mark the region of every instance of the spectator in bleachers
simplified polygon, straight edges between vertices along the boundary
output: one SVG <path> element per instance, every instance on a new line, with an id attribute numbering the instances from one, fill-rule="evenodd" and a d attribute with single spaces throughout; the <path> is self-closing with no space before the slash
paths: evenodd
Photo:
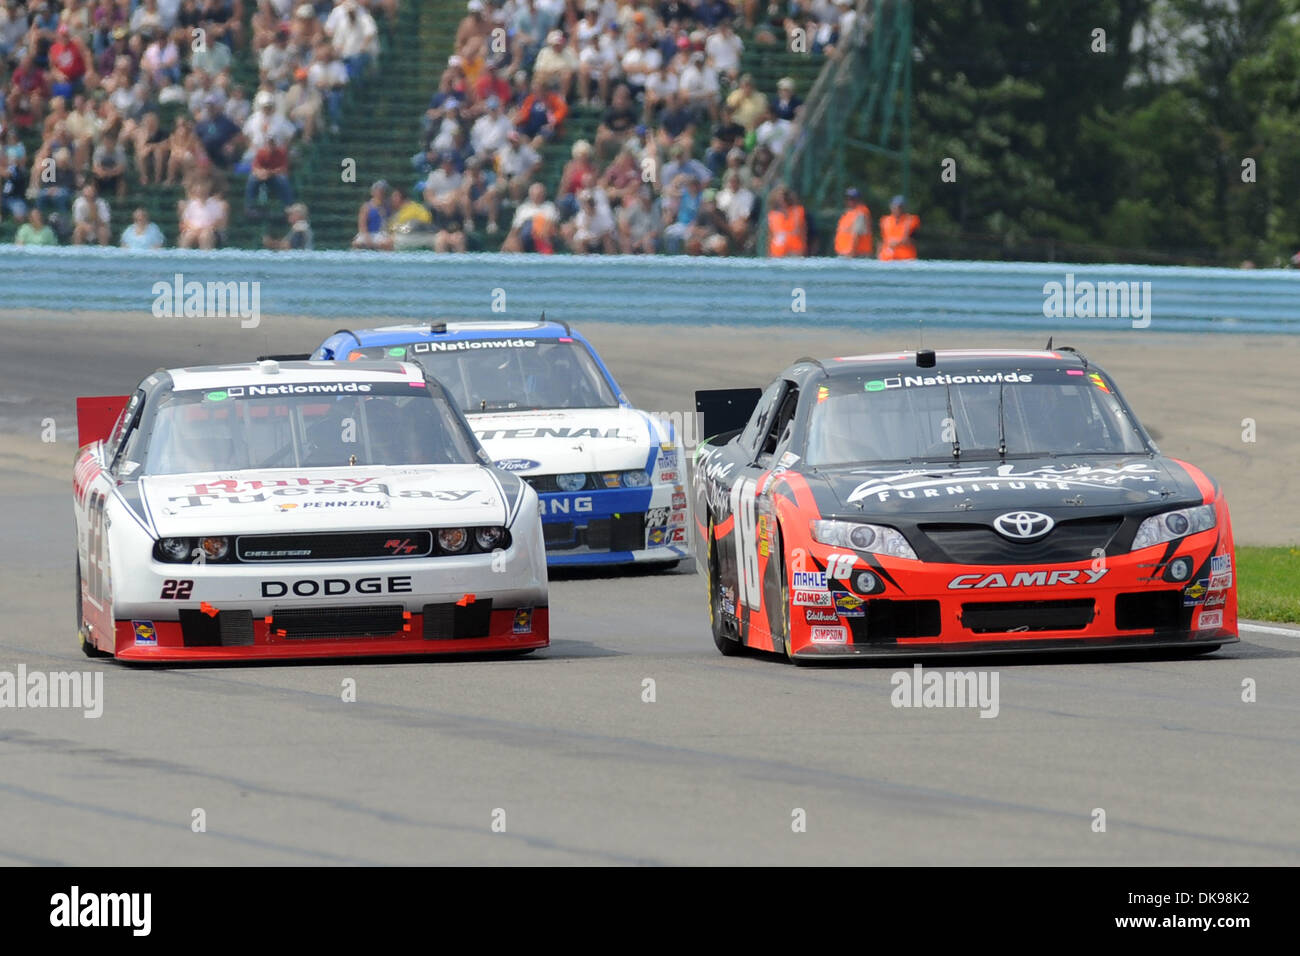
<path id="1" fill-rule="evenodd" d="M 361 205 L 358 211 L 358 231 L 352 242 L 353 248 L 381 248 L 386 238 L 385 226 L 391 214 L 389 199 L 390 190 L 388 183 L 383 180 L 378 180 L 371 186 L 369 199 Z"/>
<path id="2" fill-rule="evenodd" d="M 598 156 L 605 158 L 618 151 L 634 132 L 638 124 L 638 115 L 629 90 L 625 85 L 620 84 L 614 90 L 610 104 L 604 113 L 595 137 L 595 148 Z"/>
<path id="3" fill-rule="evenodd" d="M 495 158 L 498 183 L 511 201 L 518 202 L 524 197 L 533 178 L 540 168 L 542 161 L 540 156 L 516 129 L 507 136 L 507 144 L 495 154 Z"/>
<path id="4" fill-rule="evenodd" d="M 283 105 L 286 115 L 299 131 L 302 143 L 307 145 L 313 140 L 321 118 L 323 107 L 323 99 L 320 93 L 308 80 L 308 70 L 300 66 L 295 69 L 293 82 L 284 94 Z"/>
<path id="5" fill-rule="evenodd" d="M 221 169 L 231 169 L 243 153 L 243 136 L 239 126 L 224 110 L 202 107 L 196 113 L 195 133 L 212 165 Z"/>
<path id="6" fill-rule="evenodd" d="M 140 121 L 130 128 L 128 135 L 132 146 L 139 184 L 143 186 L 162 182 L 167 164 L 169 134 L 161 128 L 157 111 L 149 110 L 143 114 Z"/>
<path id="7" fill-rule="evenodd" d="M 578 254 L 597 253 L 612 253 L 617 251 L 615 223 L 609 208 L 598 205 L 594 191 L 590 189 L 583 189 L 578 198 L 578 209 L 573 218 L 562 226 L 561 231 L 571 251 Z"/>
<path id="8" fill-rule="evenodd" d="M 164 235 L 156 223 L 152 222 L 145 207 L 137 207 L 133 213 L 133 221 L 122 232 L 119 244 L 122 248 L 134 251 L 143 251 L 159 249 L 165 245 Z"/>
<path id="9" fill-rule="evenodd" d="M 724 20 L 716 31 L 711 33 L 705 43 L 705 52 L 710 64 L 720 75 L 733 82 L 738 78 L 744 45 L 741 38 L 735 33 L 729 20 Z"/>
<path id="10" fill-rule="evenodd" d="M 738 250 L 745 248 L 752 233 L 752 222 L 757 202 L 754 193 L 743 185 L 740 175 L 734 171 L 728 171 L 723 178 L 723 188 L 717 193 L 716 200 L 717 206 L 726 218 L 728 233 L 734 248 Z"/>
<path id="11" fill-rule="evenodd" d="M 584 38 L 583 24 L 592 25 L 598 23 L 596 10 L 588 10 L 586 19 L 579 25 L 578 78 L 578 94 L 580 100 L 594 106 L 608 102 L 610 85 L 619 75 L 623 50 L 621 35 L 617 24 L 611 21 L 603 29 L 587 30 Z M 594 96 L 592 86 L 593 80 L 595 84 Z"/>
<path id="12" fill-rule="evenodd" d="M 6 109 L 15 125 L 20 128 L 27 128 L 37 123 L 43 114 L 50 91 L 49 81 L 44 70 L 37 64 L 34 52 L 28 50 L 10 76 L 10 87 L 6 97 Z"/>
<path id="13" fill-rule="evenodd" d="M 369 63 L 378 52 L 378 33 L 377 26 L 371 14 L 354 0 L 338 0 L 337 4 L 326 19 L 324 30 L 347 69 L 350 79 L 355 80 L 364 72 Z"/>
<path id="14" fill-rule="evenodd" d="M 464 228 L 466 233 L 474 231 L 477 216 L 485 220 L 487 233 L 494 236 L 499 230 L 500 190 L 496 183 L 494 174 L 487 169 L 483 159 L 478 155 L 468 158 L 462 189 L 462 202 L 464 214 Z"/>
<path id="15" fill-rule="evenodd" d="M 73 165 L 71 151 L 65 147 L 60 147 L 53 152 L 54 165 L 52 178 L 47 179 L 42 176 L 39 180 L 36 196 L 36 206 L 43 214 L 58 213 L 65 214 L 69 211 L 76 184 L 76 175 Z M 39 159 L 35 167 L 43 168 Z"/>
<path id="16" fill-rule="evenodd" d="M 52 246 L 58 245 L 58 239 L 51 227 L 46 223 L 40 208 L 32 208 L 28 213 L 28 220 L 18 227 L 14 242 L 21 246 L 25 245 Z"/>
<path id="17" fill-rule="evenodd" d="M 704 163 L 692 157 L 684 145 L 680 144 L 672 147 L 669 154 L 671 158 L 669 163 L 665 164 L 660 172 L 662 184 L 670 184 L 679 176 L 683 175 L 695 181 L 702 187 L 712 179 L 712 172 Z"/>
<path id="18" fill-rule="evenodd" d="M 642 169 L 639 157 L 639 149 L 635 141 L 627 141 L 617 156 L 599 177 L 598 184 L 605 193 L 611 203 L 620 203 L 639 192 L 642 186 Z"/>
<path id="19" fill-rule="evenodd" d="M 488 97 L 485 103 L 485 110 L 475 121 L 471 129 L 469 140 L 475 154 L 491 156 L 505 146 L 509 134 L 515 127 L 503 110 L 500 99 L 494 95 Z"/>
<path id="20" fill-rule="evenodd" d="M 19 4 L 19 0 L 5 0 L 4 6 L 0 8 L 0 60 L 7 58 L 20 47 L 29 25 L 25 6 Z"/>
<path id="21" fill-rule="evenodd" d="M 659 71 L 665 66 L 664 58 L 660 50 L 651 44 L 651 35 L 646 30 L 638 30 L 632 45 L 623 56 L 621 64 L 625 79 L 634 94 L 640 94 L 645 91 L 649 77 Z"/>
<path id="22" fill-rule="evenodd" d="M 546 198 L 546 190 L 543 184 L 535 182 L 529 187 L 528 199 L 519 205 L 515 212 L 510 231 L 502 247 L 505 252 L 536 252 L 544 254 L 553 253 L 554 247 L 552 243 L 560 218 L 555 205 Z"/>
<path id="23" fill-rule="evenodd" d="M 26 217 L 27 205 L 24 198 L 27 186 L 27 177 L 23 167 L 10 159 L 7 151 L 0 148 L 0 221 L 7 214 L 17 220 L 22 220 Z"/>
<path id="24" fill-rule="evenodd" d="M 545 87 L 540 81 L 535 81 L 532 91 L 520 105 L 515 120 L 516 126 L 524 136 L 528 137 L 536 148 L 540 148 L 544 143 L 558 132 L 568 114 L 568 106 L 564 99 L 552 88 Z"/>
<path id="25" fill-rule="evenodd" d="M 293 191 L 289 176 L 290 157 L 285 141 L 278 138 L 271 138 L 256 151 L 245 189 L 245 214 L 260 218 L 262 201 L 259 194 L 274 194 L 285 208 L 293 203 Z"/>
<path id="26" fill-rule="evenodd" d="M 276 239 L 269 236 L 264 238 L 264 245 L 267 249 L 280 250 L 311 251 L 314 245 L 313 232 L 308 216 L 308 207 L 302 203 L 295 203 L 286 210 L 289 230 L 282 238 Z"/>
<path id="27" fill-rule="evenodd" d="M 423 197 L 425 205 L 434 213 L 436 219 L 441 223 L 458 220 L 458 214 L 462 207 L 462 195 L 463 173 L 456 168 L 453 156 L 449 153 L 442 153 L 439 166 L 429 173 L 423 184 Z"/>
<path id="28" fill-rule="evenodd" d="M 454 48 L 461 57 L 470 62 L 480 62 L 486 58 L 492 26 L 490 19 L 485 13 L 485 6 L 483 0 L 468 0 L 466 15 L 462 18 L 458 26 L 454 42 Z"/>
<path id="29" fill-rule="evenodd" d="M 181 182 L 188 182 L 195 173 L 206 170 L 210 166 L 210 161 L 202 143 L 197 136 L 193 122 L 188 116 L 182 115 L 177 119 L 176 124 L 166 144 L 167 162 L 166 178 L 162 185 L 169 187 Z"/>
<path id="30" fill-rule="evenodd" d="M 96 188 L 102 192 L 115 192 L 119 198 L 126 195 L 126 171 L 127 157 L 115 134 L 109 133 L 104 135 L 100 143 L 94 150 L 92 156 L 92 171 Z"/>
<path id="31" fill-rule="evenodd" d="M 538 53 L 533 66 L 533 79 L 562 97 L 567 98 L 572 90 L 579 65 L 578 57 L 568 43 L 562 30 L 555 29 L 548 34 L 546 46 Z"/>
<path id="32" fill-rule="evenodd" d="M 72 33 L 66 23 L 61 23 L 56 32 L 58 37 L 48 50 L 51 90 L 54 95 L 67 97 L 82 92 L 93 58 L 92 54 L 81 37 Z"/>
<path id="33" fill-rule="evenodd" d="M 653 254 L 656 250 L 658 227 L 658 219 L 650 205 L 649 190 L 642 188 L 627 198 L 619 208 L 617 215 L 619 244 L 620 251 L 625 254 Z"/>
<path id="34" fill-rule="evenodd" d="M 90 244 L 107 245 L 111 244 L 111 212 L 107 201 L 100 197 L 93 182 L 87 182 L 74 202 L 72 209 L 73 228 L 72 241 L 74 245 Z"/>
<path id="35" fill-rule="evenodd" d="M 284 142 L 291 141 L 295 133 L 293 125 L 276 111 L 275 97 L 270 91 L 263 90 L 258 92 L 254 99 L 254 111 L 244 125 L 243 134 L 247 141 L 247 152 L 244 158 L 251 161 L 253 154 L 271 139 L 278 139 Z"/>
<path id="36" fill-rule="evenodd" d="M 342 111 L 343 94 L 349 80 L 346 69 L 328 42 L 321 42 L 316 45 L 314 57 L 308 69 L 308 82 L 321 93 L 329 120 L 331 133 L 338 133 Z"/>
<path id="37" fill-rule="evenodd" d="M 768 99 L 756 88 L 752 74 L 744 74 L 740 79 L 739 86 L 728 95 L 726 102 L 731 111 L 734 121 L 750 132 L 755 129 L 768 109 Z"/>
<path id="38" fill-rule="evenodd" d="M 213 192 L 205 181 L 200 180 L 188 188 L 187 198 L 178 202 L 178 216 L 180 223 L 180 232 L 177 245 L 181 248 L 211 249 L 216 247 L 228 223 L 229 213 L 228 205 L 222 196 Z"/>

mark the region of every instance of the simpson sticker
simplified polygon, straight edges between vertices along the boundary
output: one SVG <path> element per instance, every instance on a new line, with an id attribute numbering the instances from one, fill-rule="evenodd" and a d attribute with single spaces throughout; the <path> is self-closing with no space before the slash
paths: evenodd
<path id="1" fill-rule="evenodd" d="M 1218 628 L 1222 627 L 1223 621 L 1223 612 L 1219 610 L 1212 611 L 1201 611 L 1198 623 L 1198 630 L 1205 630 Z"/>
<path id="2" fill-rule="evenodd" d="M 842 626 L 813 626 L 811 630 L 811 642 L 815 644 L 836 645 L 843 645 L 848 644 L 849 630 Z"/>

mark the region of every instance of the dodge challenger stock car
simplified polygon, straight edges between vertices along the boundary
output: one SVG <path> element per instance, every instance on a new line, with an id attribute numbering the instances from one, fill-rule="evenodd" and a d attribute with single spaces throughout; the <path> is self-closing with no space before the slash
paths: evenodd
<path id="1" fill-rule="evenodd" d="M 1217 482 L 1189 463 L 1162 456 L 1107 373 L 1072 348 L 1039 351 L 921 351 L 797 361 L 765 388 L 699 391 L 696 400 L 708 439 L 696 450 L 694 487 L 699 569 L 707 578 L 713 639 L 723 655 L 749 647 L 800 660 L 996 650 L 1175 647 L 1194 654 L 1238 641 L 1232 539 L 1228 508 Z"/>
<path id="2" fill-rule="evenodd" d="M 345 362 L 384 358 L 416 361 L 441 382 L 467 416 L 474 431 L 497 467 L 518 474 L 539 493 L 548 562 L 552 565 L 590 565 L 646 562 L 668 567 L 691 557 L 689 507 L 684 470 L 672 424 L 634 407 L 589 343 L 566 323 L 543 319 L 536 321 L 445 321 L 334 333 L 311 357 Z"/>
<path id="3" fill-rule="evenodd" d="M 79 450 L 75 466 L 77 621 L 85 653 L 138 662 L 528 651 L 548 645 L 548 587 L 537 495 L 526 483 L 491 466 L 455 402 L 415 363 L 321 363 L 265 361 L 248 364 L 176 369 L 150 374 L 130 396 L 78 399 Z"/>

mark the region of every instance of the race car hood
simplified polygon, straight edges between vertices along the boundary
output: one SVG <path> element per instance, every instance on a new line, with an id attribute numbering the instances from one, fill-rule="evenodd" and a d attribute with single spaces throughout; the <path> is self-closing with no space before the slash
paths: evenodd
<path id="1" fill-rule="evenodd" d="M 492 471 L 476 464 L 410 467 L 371 467 L 275 470 L 145 477 L 138 481 L 137 495 L 160 537 L 287 532 L 488 525 L 505 525 L 509 503 Z"/>
<path id="2" fill-rule="evenodd" d="M 1185 467 L 1167 458 L 1146 456 L 1104 457 L 1093 460 L 1048 458 L 1026 460 L 979 462 L 912 468 L 853 467 L 817 470 L 831 499 L 827 503 L 840 515 L 916 516 L 1032 509 L 1056 515 L 1068 512 L 1136 511 L 1147 505 L 1153 510 L 1201 503 L 1204 495 Z"/>
<path id="3" fill-rule="evenodd" d="M 472 428 L 490 457 L 498 467 L 525 475 L 646 469 L 656 427 L 643 412 L 623 407 L 568 410 L 564 409 L 472 414 L 467 416 Z"/>

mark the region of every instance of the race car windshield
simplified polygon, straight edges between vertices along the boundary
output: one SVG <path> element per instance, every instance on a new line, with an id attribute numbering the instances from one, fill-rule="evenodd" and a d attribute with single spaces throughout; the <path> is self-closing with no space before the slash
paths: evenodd
<path id="1" fill-rule="evenodd" d="M 450 406 L 423 388 L 415 389 L 404 383 L 368 383 L 369 393 L 298 394 L 246 397 L 240 388 L 173 392 L 164 396 L 154 413 L 147 448 L 127 453 L 128 460 L 142 454 L 142 474 L 157 475 L 267 468 L 347 467 L 357 465 L 421 465 L 477 462 L 476 450 Z"/>
<path id="2" fill-rule="evenodd" d="M 423 343 L 392 347 L 371 347 L 350 351 L 348 359 L 397 358 L 421 363 L 429 374 L 439 380 L 465 413 L 543 409 L 565 409 L 617 407 L 617 398 L 587 348 L 579 342 L 554 339 L 490 339 Z"/>
<path id="3" fill-rule="evenodd" d="M 996 370 L 947 375 L 922 369 L 923 374 L 840 376 L 818 387 L 808 423 L 806 463 L 821 466 L 867 462 L 953 461 L 954 443 L 959 448 L 961 461 L 1019 457 L 1142 454 L 1151 450 L 1110 385 L 1099 373 L 1074 370 L 1047 370 L 1022 373 Z"/>

